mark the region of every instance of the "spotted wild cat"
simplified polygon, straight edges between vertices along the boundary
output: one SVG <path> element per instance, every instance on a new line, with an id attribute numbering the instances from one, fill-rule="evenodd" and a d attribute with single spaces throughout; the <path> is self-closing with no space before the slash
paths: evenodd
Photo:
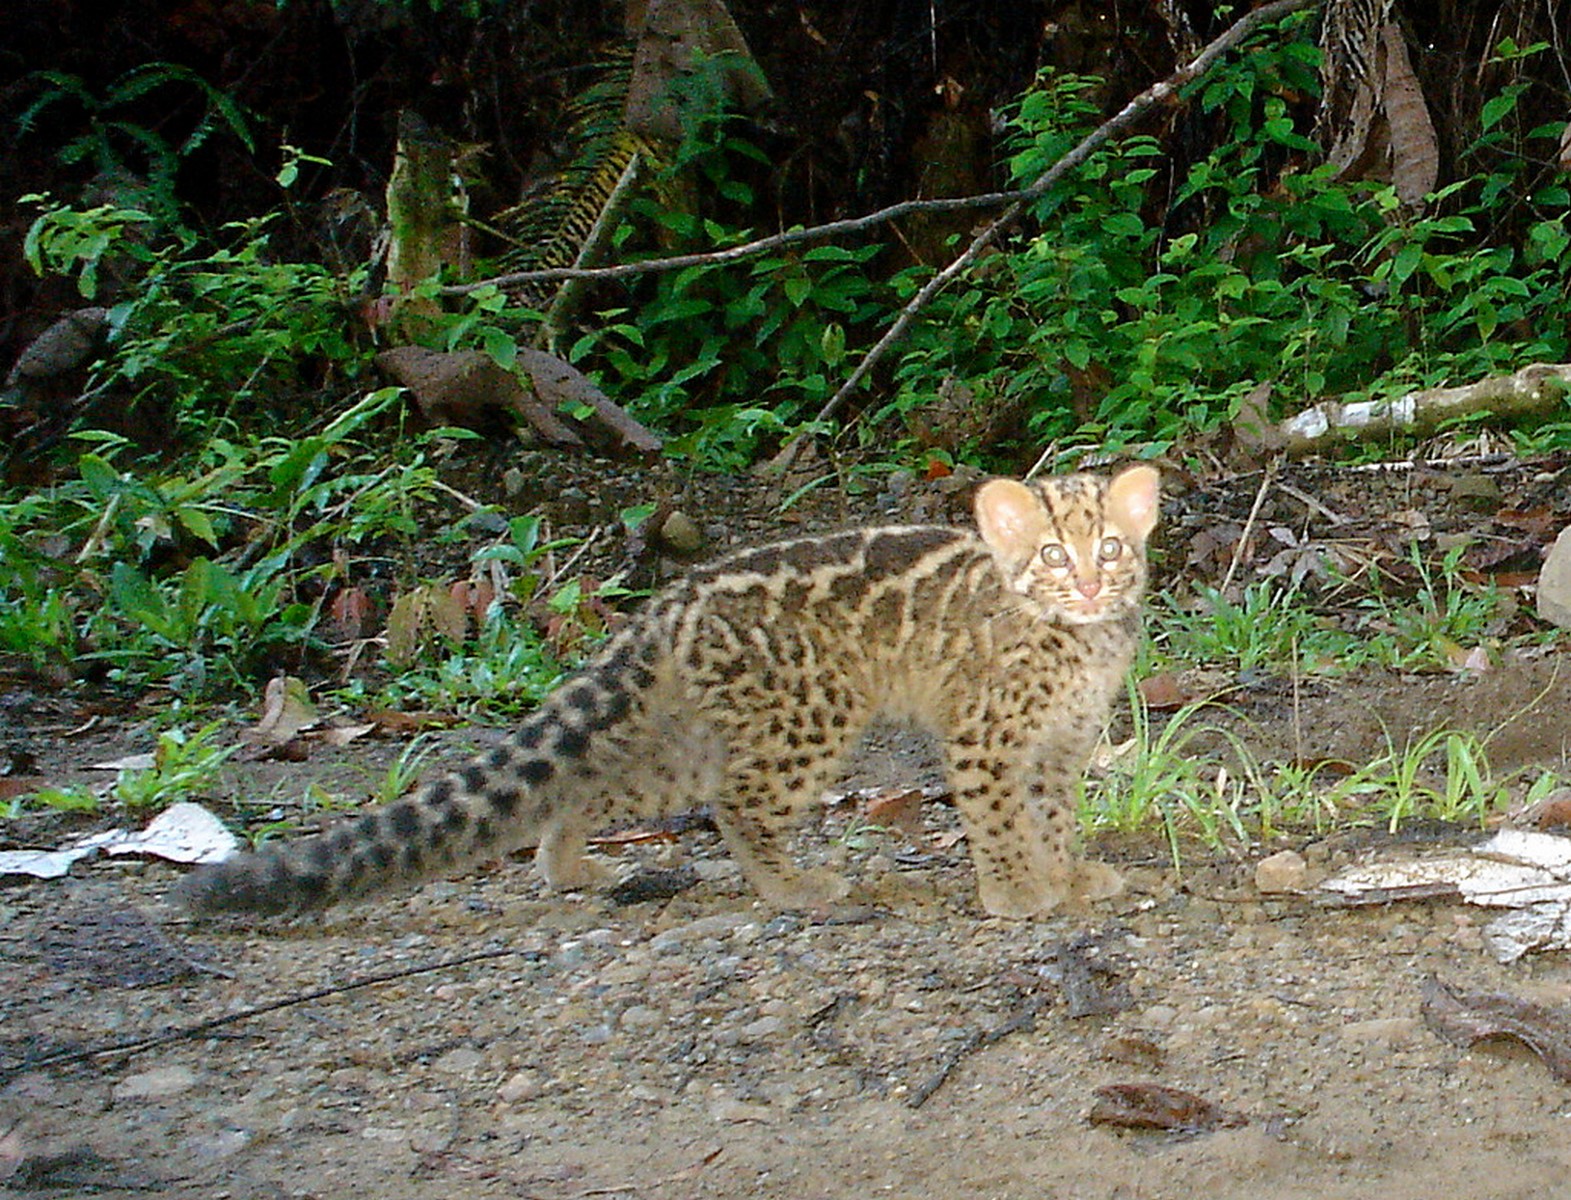
<path id="1" fill-rule="evenodd" d="M 194 910 L 294 911 L 321 907 L 400 883 L 453 873 L 465 865 L 538 841 L 537 860 L 549 884 L 570 889 L 589 884 L 599 872 L 583 857 L 587 836 L 607 825 L 710 806 L 723 840 L 758 893 L 780 907 L 816 906 L 842 898 L 848 885 L 829 869 L 799 870 L 782 843 L 800 810 L 818 801 L 845 749 L 876 713 L 913 720 L 938 736 L 976 870 L 981 904 L 991 914 L 1021 918 L 1046 913 L 1068 897 L 1112 895 L 1121 884 L 1112 869 L 1072 857 L 1075 786 L 1133 654 L 1146 572 L 1145 544 L 1158 516 L 1159 473 L 1142 464 L 1108 478 L 1084 473 L 1032 482 L 989 481 L 975 495 L 976 533 L 943 527 L 890 527 L 796 539 L 723 557 L 666 588 L 500 745 L 415 794 L 306 839 L 203 868 L 180 885 L 179 898 Z"/>

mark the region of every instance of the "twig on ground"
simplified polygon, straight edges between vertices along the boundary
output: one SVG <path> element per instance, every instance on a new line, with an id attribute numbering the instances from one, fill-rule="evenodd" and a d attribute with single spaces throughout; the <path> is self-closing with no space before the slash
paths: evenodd
<path id="1" fill-rule="evenodd" d="M 571 1200 L 586 1200 L 590 1197 L 619 1194 L 666 1186 L 689 1181 L 719 1158 L 724 1152 L 723 1146 L 712 1150 L 695 1163 L 671 1175 L 647 1184 L 637 1183 L 592 1187 L 572 1194 Z"/>
<path id="2" fill-rule="evenodd" d="M 437 962 L 377 974 L 295 995 L 151 1036 L 125 1039 L 29 1059 L 14 1067 L 0 1068 L 0 1084 L 43 1067 L 121 1055 L 129 1056 L 159 1046 L 199 1037 L 211 1031 L 248 1020 L 274 1011 L 373 986 L 482 961 L 536 952 L 512 948 L 482 951 Z"/>
<path id="3" fill-rule="evenodd" d="M 920 1108 L 946 1081 L 964 1059 L 977 1051 L 995 1044 L 1013 1033 L 1034 1028 L 1035 1019 L 1045 1002 L 1041 995 L 1032 992 L 1006 1020 L 991 1030 L 976 1029 L 971 1031 L 962 1042 L 949 1053 L 934 1073 L 911 1093 L 907 1100 L 908 1106 L 913 1109 Z"/>
<path id="4" fill-rule="evenodd" d="M 1282 460 L 1278 456 L 1264 470 L 1262 480 L 1247 518 L 1234 549 L 1228 568 L 1218 590 L 1224 593 L 1230 585 L 1239 566 L 1265 498 L 1275 480 Z"/>

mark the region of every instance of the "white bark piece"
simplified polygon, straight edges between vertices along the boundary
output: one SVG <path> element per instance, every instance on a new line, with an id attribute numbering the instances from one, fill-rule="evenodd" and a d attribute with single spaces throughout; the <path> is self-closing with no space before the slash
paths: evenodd
<path id="1" fill-rule="evenodd" d="M 56 850 L 0 852 L 0 875 L 27 875 L 42 879 L 65 877 L 74 861 L 100 851 L 113 855 L 144 853 L 176 862 L 201 863 L 221 861 L 238 852 L 239 842 L 217 817 L 199 804 L 180 801 L 161 812 L 141 831 L 114 829 L 82 837 Z"/>

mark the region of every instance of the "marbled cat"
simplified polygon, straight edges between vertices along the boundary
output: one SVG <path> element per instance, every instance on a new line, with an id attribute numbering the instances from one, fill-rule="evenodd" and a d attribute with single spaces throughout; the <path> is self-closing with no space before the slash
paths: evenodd
<path id="1" fill-rule="evenodd" d="M 180 885 L 177 898 L 195 911 L 285 912 L 312 909 L 434 876 L 532 844 L 547 883 L 568 890 L 589 886 L 603 871 L 585 856 L 586 838 L 607 826 L 710 806 L 723 841 L 758 894 L 781 908 L 820 907 L 843 898 L 849 885 L 829 868 L 803 870 L 787 852 L 787 836 L 802 810 L 819 802 L 843 753 L 876 714 L 915 721 L 939 740 L 986 912 L 1016 919 L 1045 914 L 1067 899 L 1111 895 L 1121 886 L 1116 871 L 1074 855 L 1076 786 L 1132 658 L 1147 570 L 1145 546 L 1158 515 L 1159 473 L 1141 464 L 1109 477 L 1080 473 L 1025 483 L 995 478 L 975 495 L 976 532 L 940 526 L 895 526 L 796 539 L 723 557 L 666 587 L 499 745 L 412 795 L 313 836 L 202 868 Z"/>

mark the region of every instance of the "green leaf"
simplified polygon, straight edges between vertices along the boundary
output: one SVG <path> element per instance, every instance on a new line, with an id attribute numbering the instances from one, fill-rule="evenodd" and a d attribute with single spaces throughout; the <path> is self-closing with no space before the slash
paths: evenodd
<path id="1" fill-rule="evenodd" d="M 106 502 L 122 490 L 122 481 L 120 475 L 107 460 L 96 454 L 87 453 L 80 456 L 78 460 L 78 470 L 85 484 L 96 501 Z"/>
<path id="2" fill-rule="evenodd" d="M 1481 115 L 1481 128 L 1486 132 L 1497 124 L 1516 107 L 1517 97 L 1512 94 L 1504 94 L 1493 97 L 1484 104 Z"/>
<path id="3" fill-rule="evenodd" d="M 218 537 L 209 517 L 202 509 L 186 506 L 179 506 L 174 511 L 175 519 L 194 536 L 216 548 L 218 544 Z"/>
<path id="4" fill-rule="evenodd" d="M 480 331 L 480 338 L 483 350 L 492 360 L 505 369 L 511 369 L 516 362 L 518 347 L 513 337 L 495 326 L 483 326 Z"/>

